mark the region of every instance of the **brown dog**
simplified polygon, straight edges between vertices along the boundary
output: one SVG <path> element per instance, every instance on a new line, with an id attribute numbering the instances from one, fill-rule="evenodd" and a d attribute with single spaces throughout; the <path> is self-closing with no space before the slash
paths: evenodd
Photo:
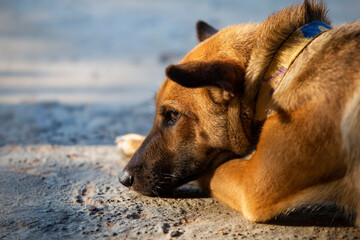
<path id="1" fill-rule="evenodd" d="M 153 127 L 145 140 L 128 136 L 118 140 L 128 144 L 125 148 L 130 156 L 141 143 L 119 178 L 121 183 L 142 194 L 162 197 L 176 187 L 198 178 L 201 186 L 217 199 L 238 210 L 249 220 L 259 222 L 266 221 L 277 215 L 302 205 L 322 201 L 332 201 L 360 214 L 360 22 L 330 29 L 324 4 L 316 1 L 305 1 L 300 5 L 293 5 L 270 16 L 262 23 L 231 26 L 219 31 L 203 22 L 197 23 L 197 32 L 200 43 L 177 65 L 170 65 L 166 71 L 167 77 L 156 96 L 156 115 Z M 360 216 L 355 223 L 360 226 Z"/>

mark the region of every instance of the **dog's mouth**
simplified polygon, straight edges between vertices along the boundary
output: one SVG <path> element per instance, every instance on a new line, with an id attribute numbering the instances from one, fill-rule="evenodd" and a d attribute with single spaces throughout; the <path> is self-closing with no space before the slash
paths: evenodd
<path id="1" fill-rule="evenodd" d="M 171 197 L 174 195 L 174 191 L 179 187 L 196 179 L 210 172 L 222 163 L 236 156 L 232 151 L 225 151 L 215 150 L 206 155 L 211 161 L 206 162 L 200 161 L 196 161 L 193 159 L 189 159 L 179 164 L 183 167 L 176 166 L 174 171 L 167 171 L 163 168 L 158 167 L 153 169 L 151 169 L 141 166 L 137 166 L 132 168 L 126 167 L 119 176 L 120 183 L 132 190 L 133 190 L 143 195 L 154 197 Z"/>
<path id="2" fill-rule="evenodd" d="M 120 183 L 127 187 L 131 190 L 135 191 L 143 195 L 153 197 L 174 197 L 174 191 L 179 187 L 187 183 L 196 179 L 198 175 L 194 174 L 183 178 L 181 178 L 173 174 L 165 173 L 159 173 L 150 177 L 139 177 L 135 176 L 135 178 L 129 175 L 125 169 L 119 176 Z M 144 181 L 139 180 L 144 178 Z"/>

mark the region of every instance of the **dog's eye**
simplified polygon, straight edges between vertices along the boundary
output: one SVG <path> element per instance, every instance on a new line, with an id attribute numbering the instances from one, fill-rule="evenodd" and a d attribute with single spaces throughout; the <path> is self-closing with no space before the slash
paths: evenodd
<path id="1" fill-rule="evenodd" d="M 165 123 L 170 126 L 174 125 L 177 122 L 181 115 L 178 111 L 172 110 L 170 110 L 166 112 L 165 119 Z"/>

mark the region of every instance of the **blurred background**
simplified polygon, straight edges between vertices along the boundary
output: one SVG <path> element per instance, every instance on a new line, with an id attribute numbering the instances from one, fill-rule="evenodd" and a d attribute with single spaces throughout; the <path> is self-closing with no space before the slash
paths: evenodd
<path id="1" fill-rule="evenodd" d="M 197 44 L 195 32 L 195 24 L 197 20 L 202 19 L 219 28 L 238 23 L 262 21 L 271 13 L 297 1 L 273 0 L 269 1 L 211 0 L 204 1 L 140 0 L 129 1 L 121 0 L 64 0 L 60 1 L 42 0 L 0 0 L 0 145 L 21 144 L 59 144 L 63 145 L 84 144 L 112 144 L 115 136 L 131 132 L 146 134 L 152 125 L 153 111 L 153 97 L 164 78 L 164 69 L 168 64 L 175 63 Z M 327 0 L 330 18 L 335 26 L 348 22 L 356 21 L 360 15 L 360 0 Z"/>

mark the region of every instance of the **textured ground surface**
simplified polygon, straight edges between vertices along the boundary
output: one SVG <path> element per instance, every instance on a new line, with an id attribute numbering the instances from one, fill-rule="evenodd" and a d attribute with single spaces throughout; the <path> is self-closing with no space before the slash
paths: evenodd
<path id="1" fill-rule="evenodd" d="M 89 238 L 107 237 L 137 239 L 165 239 L 173 237 L 184 239 L 198 238 L 209 239 L 219 238 L 228 239 L 236 238 L 275 239 L 299 238 L 304 239 L 357 239 L 360 235 L 360 230 L 349 226 L 340 213 L 332 207 L 316 207 L 306 208 L 288 217 L 284 217 L 270 224 L 253 224 L 246 221 L 239 213 L 224 206 L 210 198 L 203 198 L 193 189 L 184 189 L 178 193 L 178 198 L 168 199 L 143 197 L 119 185 L 116 177 L 125 163 L 113 146 L 59 146 L 43 145 L 41 146 L 9 146 L 1 148 L 0 177 L 0 195 L 1 201 L 0 216 L 0 238 L 9 239 L 29 238 L 33 239 L 66 238 Z"/>
<path id="2" fill-rule="evenodd" d="M 263 20 L 268 13 L 287 5 L 288 1 L 277 0 L 266 3 L 260 0 L 248 1 L 245 6 L 243 1 L 223 0 L 196 1 L 186 0 L 177 2 L 160 0 L 117 1 L 76 0 L 72 1 L 13 0 L 0 2 L 0 235 L 0 239 L 54 239 L 58 238 L 81 239 L 107 238 L 132 239 L 167 239 L 171 238 L 188 239 L 238 239 L 242 238 L 271 239 L 360 239 L 360 230 L 351 226 L 339 209 L 326 205 L 306 207 L 288 216 L 282 216 L 268 224 L 255 224 L 247 222 L 239 213 L 226 207 L 213 199 L 204 197 L 196 188 L 188 185 L 178 190 L 174 198 L 152 198 L 141 196 L 121 186 L 116 178 L 127 161 L 117 150 L 113 143 L 116 136 L 132 132 L 146 135 L 152 125 L 153 115 L 152 98 L 163 77 L 163 70 L 166 65 L 175 61 L 195 45 L 194 23 L 198 19 L 204 19 L 219 27 L 234 23 Z M 336 24 L 356 20 L 360 11 L 360 2 L 356 0 L 336 1 L 329 1 L 330 14 Z"/>
<path id="3" fill-rule="evenodd" d="M 355 239 L 360 237 L 360 229 L 353 228 L 340 211 L 332 206 L 318 206 L 306 207 L 288 216 L 283 216 L 269 224 L 255 224 L 247 222 L 239 213 L 210 198 L 204 197 L 194 186 L 186 186 L 178 190 L 174 198 L 151 198 L 142 196 L 130 191 L 118 183 L 117 176 L 127 161 L 105 136 L 122 134 L 116 124 L 121 118 L 120 124 L 133 127 L 141 132 L 141 127 L 150 128 L 150 124 L 143 124 L 143 120 L 151 122 L 152 116 L 149 109 L 141 105 L 131 108 L 122 108 L 104 113 L 96 107 L 83 106 L 75 108 L 60 104 L 40 104 L 33 106 L 22 106 L 17 109 L 2 107 L 0 112 L 2 139 L 0 150 L 0 239 L 23 239 L 76 238 L 84 239 L 93 238 L 166 239 L 173 237 L 184 239 L 198 238 L 208 239 L 221 238 L 226 239 L 251 237 L 257 239 L 269 238 L 290 239 L 296 238 L 305 239 Z M 92 145 L 96 140 L 105 144 Z M 15 127 L 11 127 L 18 121 L 23 123 Z M 41 113 L 37 118 L 31 111 Z M 46 118 L 46 121 L 40 121 L 41 118 Z M 8 143 L 3 139 L 11 139 Z"/>

